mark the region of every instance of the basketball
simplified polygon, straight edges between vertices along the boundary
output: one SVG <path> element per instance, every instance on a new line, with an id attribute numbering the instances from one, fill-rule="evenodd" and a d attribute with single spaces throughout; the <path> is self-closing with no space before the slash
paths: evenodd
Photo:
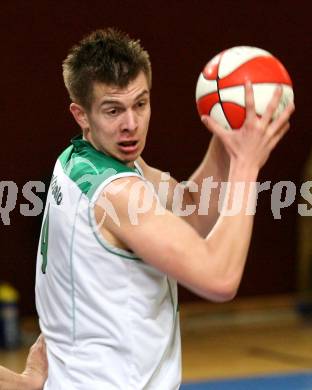
<path id="1" fill-rule="evenodd" d="M 243 124 L 245 117 L 245 92 L 244 85 L 247 79 L 252 82 L 254 95 L 256 115 L 262 116 L 278 84 L 282 87 L 282 94 L 279 105 L 276 110 L 273 117 L 276 118 L 283 110 L 294 98 L 291 78 L 282 63 L 268 51 L 256 47 L 246 46 L 236 46 L 220 53 L 210 60 L 205 66 L 198 79 L 196 89 L 196 102 L 199 115 L 209 115 L 213 118 L 226 129 L 239 129 Z"/>

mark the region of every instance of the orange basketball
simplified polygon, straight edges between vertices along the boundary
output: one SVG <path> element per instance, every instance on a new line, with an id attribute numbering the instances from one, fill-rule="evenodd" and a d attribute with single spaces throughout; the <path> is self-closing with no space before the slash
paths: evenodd
<path id="1" fill-rule="evenodd" d="M 245 98 L 244 85 L 247 80 L 251 80 L 253 87 L 256 113 L 260 116 L 263 114 L 277 86 L 281 84 L 282 90 L 282 96 L 274 117 L 278 116 L 290 101 L 293 101 L 294 97 L 291 79 L 287 71 L 280 61 L 269 52 L 259 48 L 247 46 L 238 46 L 226 50 L 215 56 L 212 60 L 208 62 L 199 76 L 196 88 L 196 98 L 197 108 L 200 115 L 210 115 L 224 127 L 227 129 L 239 129 L 243 124 L 245 117 Z"/>

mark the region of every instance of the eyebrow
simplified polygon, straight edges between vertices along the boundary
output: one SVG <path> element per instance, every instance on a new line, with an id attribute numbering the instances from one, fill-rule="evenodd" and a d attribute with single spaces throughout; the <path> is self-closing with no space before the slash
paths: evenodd
<path id="1" fill-rule="evenodd" d="M 122 105 L 122 103 L 117 99 L 107 99 L 103 98 L 105 99 L 101 102 L 100 107 L 102 107 L 104 105 L 108 105 L 113 104 Z M 136 101 L 144 97 L 146 96 L 144 95 L 149 95 L 149 91 L 147 90 L 145 90 L 140 93 L 140 94 L 135 97 L 134 101 Z"/>

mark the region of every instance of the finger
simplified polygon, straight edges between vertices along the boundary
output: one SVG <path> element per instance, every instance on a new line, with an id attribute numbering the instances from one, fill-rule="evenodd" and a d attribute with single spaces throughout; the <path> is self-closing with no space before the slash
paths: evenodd
<path id="1" fill-rule="evenodd" d="M 265 128 L 268 124 L 269 124 L 279 104 L 282 94 L 282 88 L 279 84 L 275 89 L 272 97 L 267 106 L 263 115 L 262 116 L 261 121 Z"/>
<path id="2" fill-rule="evenodd" d="M 36 341 L 35 340 L 34 346 L 45 349 L 46 345 L 45 340 L 42 334 L 40 334 Z"/>
<path id="3" fill-rule="evenodd" d="M 274 135 L 274 134 L 279 132 L 282 127 L 289 121 L 290 117 L 294 111 L 295 107 L 293 102 L 290 102 L 278 118 L 275 119 L 268 128 L 267 130 L 268 134 Z"/>
<path id="4" fill-rule="evenodd" d="M 248 123 L 252 122 L 254 119 L 256 115 L 255 109 L 255 105 L 253 89 L 251 81 L 247 80 L 245 84 L 245 99 L 246 117 L 245 122 Z"/>

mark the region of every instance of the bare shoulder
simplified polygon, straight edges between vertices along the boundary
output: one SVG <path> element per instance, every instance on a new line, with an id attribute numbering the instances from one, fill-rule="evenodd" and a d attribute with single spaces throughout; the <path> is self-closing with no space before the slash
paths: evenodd
<path id="1" fill-rule="evenodd" d="M 139 214 L 143 214 L 152 210 L 158 204 L 158 199 L 151 184 L 146 180 L 137 176 L 131 176 L 127 177 L 123 177 L 113 181 L 106 186 L 98 198 L 95 205 L 95 216 L 97 221 L 102 220 L 107 228 L 114 230 L 116 224 L 118 228 L 122 228 L 125 225 L 135 223 L 134 219 L 137 219 Z M 105 216 L 105 221 L 103 218 L 103 213 Z"/>

